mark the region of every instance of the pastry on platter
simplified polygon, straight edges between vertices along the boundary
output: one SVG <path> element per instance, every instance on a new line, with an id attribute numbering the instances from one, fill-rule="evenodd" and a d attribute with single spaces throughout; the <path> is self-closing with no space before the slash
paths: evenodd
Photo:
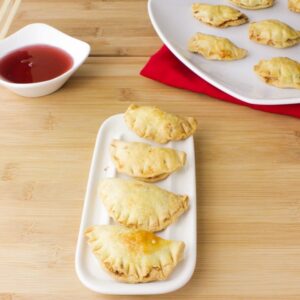
<path id="1" fill-rule="evenodd" d="M 294 29 L 288 25 L 280 21 L 271 19 L 269 20 L 265 20 L 257 22 L 250 23 L 248 34 L 250 39 L 255 42 L 262 44 L 271 46 L 277 48 L 285 48 L 293 46 L 300 42 L 300 32 Z"/>
<path id="2" fill-rule="evenodd" d="M 127 227 L 147 230 L 153 232 L 163 230 L 169 225 L 175 222 L 179 216 L 183 214 L 188 209 L 188 196 L 178 195 L 163 189 L 155 185 L 136 180 L 132 180 L 116 178 L 109 178 L 100 181 L 98 191 L 99 197 L 106 208 L 110 216 L 117 222 Z"/>
<path id="3" fill-rule="evenodd" d="M 270 7 L 274 5 L 274 0 L 230 0 L 230 2 L 242 8 L 252 10 L 262 9 Z"/>
<path id="4" fill-rule="evenodd" d="M 190 136 L 194 133 L 197 127 L 197 122 L 194 118 L 190 117 L 183 117 L 179 116 L 169 113 L 165 112 L 154 106 L 140 106 L 133 104 L 130 105 L 125 114 L 125 121 L 128 127 L 132 130 L 139 136 L 162 144 L 166 143 L 170 141 L 176 141 L 185 139 Z"/>
<path id="5" fill-rule="evenodd" d="M 237 26 L 248 22 L 247 16 L 238 10 L 229 6 L 221 5 L 215 5 L 203 3 L 194 3 L 192 6 L 192 11 L 195 18 L 204 23 L 214 27 L 224 28 L 232 26 Z"/>
<path id="6" fill-rule="evenodd" d="M 182 260 L 185 246 L 184 242 L 178 241 L 166 240 L 159 237 L 148 231 L 131 229 L 122 226 L 106 225 L 90 226 L 86 231 L 86 236 L 94 254 L 100 263 L 108 273 L 116 279 L 123 282 L 132 283 L 147 282 L 167 279 L 178 263 Z"/>
<path id="7" fill-rule="evenodd" d="M 247 54 L 247 51 L 245 49 L 239 48 L 230 41 L 229 39 L 212 35 L 200 33 L 196 33 L 189 42 L 188 47 L 189 51 L 200 54 L 205 58 L 209 60 L 236 60 L 244 58 Z"/>
<path id="8" fill-rule="evenodd" d="M 300 11 L 300 0 L 288 0 L 288 7 L 291 11 L 299 13 Z"/>
<path id="9" fill-rule="evenodd" d="M 150 144 L 137 142 L 128 142 L 117 140 L 113 140 L 110 147 L 111 156 L 117 171 L 147 182 L 155 182 L 164 179 L 174 172 L 180 169 L 184 166 L 186 159 L 186 153 L 169 148 L 153 147 Z"/>
<path id="10" fill-rule="evenodd" d="M 300 64 L 296 61 L 286 57 L 276 57 L 269 60 L 261 60 L 258 64 L 254 66 L 254 71 L 262 80 L 268 84 L 281 88 L 295 88 L 300 89 Z"/>

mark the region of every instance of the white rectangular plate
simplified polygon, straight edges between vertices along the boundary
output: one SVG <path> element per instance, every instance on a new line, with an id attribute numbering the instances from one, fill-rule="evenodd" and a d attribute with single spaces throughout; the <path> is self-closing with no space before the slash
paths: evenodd
<path id="1" fill-rule="evenodd" d="M 150 142 L 136 136 L 134 133 L 128 130 L 123 120 L 123 114 L 119 114 L 111 117 L 102 124 L 98 133 L 89 176 L 77 245 L 75 262 L 77 275 L 83 284 L 90 289 L 96 292 L 107 294 L 159 294 L 173 291 L 181 287 L 187 283 L 193 274 L 196 262 L 196 193 L 194 145 L 193 136 L 184 141 L 167 143 L 166 147 L 171 147 L 175 149 L 185 151 L 187 155 L 187 161 L 185 166 L 179 171 L 171 175 L 165 180 L 156 184 L 177 194 L 188 194 L 190 201 L 190 208 L 177 222 L 158 234 L 160 236 L 164 238 L 184 241 L 186 245 L 185 256 L 183 260 L 167 280 L 163 281 L 138 284 L 128 284 L 119 282 L 111 278 L 101 267 L 94 257 L 85 240 L 84 232 L 87 227 L 98 224 L 113 224 L 100 200 L 97 196 L 97 187 L 99 179 L 110 177 L 123 177 L 117 173 L 110 158 L 109 149 L 110 144 L 113 139 L 121 139 L 125 141 L 131 141 Z"/>
<path id="2" fill-rule="evenodd" d="M 219 89 L 235 97 L 248 103 L 266 105 L 287 104 L 300 103 L 300 90 L 294 89 L 281 89 L 268 85 L 261 81 L 253 71 L 253 67 L 260 59 L 268 59 L 278 56 L 285 56 L 298 61 L 300 60 L 300 43 L 296 46 L 284 49 L 277 49 L 255 43 L 249 40 L 248 35 L 248 24 L 222 29 L 214 28 L 200 22 L 193 17 L 191 10 L 191 5 L 196 2 L 227 5 L 234 6 L 227 0 L 149 0 L 148 7 L 150 18 L 155 29 L 161 39 L 179 60 L 183 63 L 195 73 Z M 245 49 L 249 52 L 245 59 L 234 61 L 210 61 L 205 59 L 199 55 L 190 53 L 187 49 L 187 44 L 189 40 L 196 32 L 201 32 L 228 38 L 238 46 Z M 287 5 L 288 0 L 276 0 L 274 6 L 270 8 L 259 10 L 247 10 L 236 7 L 247 15 L 251 22 L 267 19 L 278 19 L 288 24 L 298 30 L 300 30 L 300 15 L 289 11 Z"/>

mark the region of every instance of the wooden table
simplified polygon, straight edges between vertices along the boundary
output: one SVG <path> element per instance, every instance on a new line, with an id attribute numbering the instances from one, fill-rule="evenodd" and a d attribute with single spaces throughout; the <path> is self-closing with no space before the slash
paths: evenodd
<path id="1" fill-rule="evenodd" d="M 45 1 L 25 0 L 20 9 L 11 32 L 33 22 L 45 22 L 92 44 L 92 56 L 63 89 L 52 95 L 39 99 L 25 99 L 0 88 L 0 300 L 132 299 L 132 297 L 117 297 L 95 294 L 84 287 L 77 278 L 74 268 L 74 254 L 88 172 L 97 131 L 103 120 L 115 113 L 123 112 L 130 103 L 153 104 L 172 112 L 195 116 L 200 123 L 196 135 L 198 214 L 198 258 L 196 270 L 190 282 L 183 288 L 176 292 L 155 297 L 155 299 L 255 300 L 300 299 L 300 121 L 294 118 L 260 112 L 215 100 L 208 97 L 169 87 L 139 76 L 139 72 L 149 57 L 161 44 L 150 24 L 146 9 L 146 0 L 49 0 Z M 147 297 L 133 297 L 141 300 Z"/>

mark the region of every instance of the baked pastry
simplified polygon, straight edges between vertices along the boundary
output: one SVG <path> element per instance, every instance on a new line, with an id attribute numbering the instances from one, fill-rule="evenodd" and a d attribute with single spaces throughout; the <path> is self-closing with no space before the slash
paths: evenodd
<path id="1" fill-rule="evenodd" d="M 247 54 L 247 50 L 239 48 L 232 43 L 229 39 L 212 35 L 205 34 L 201 33 L 196 33 L 189 42 L 188 47 L 189 51 L 200 54 L 205 58 L 211 60 L 236 60 L 244 58 Z"/>
<path id="2" fill-rule="evenodd" d="M 117 222 L 127 227 L 132 228 L 148 230 L 153 232 L 163 230 L 169 225 L 175 222 L 179 216 L 183 214 L 188 209 L 188 196 L 177 195 L 161 188 L 155 185 L 135 180 L 129 180 L 117 178 L 108 178 L 100 181 L 98 191 L 99 197 L 106 208 L 110 216 Z"/>
<path id="3" fill-rule="evenodd" d="M 274 0 L 230 0 L 230 2 L 242 8 L 252 10 L 262 9 L 270 7 L 274 5 Z"/>
<path id="4" fill-rule="evenodd" d="M 285 57 L 276 57 L 269 60 L 261 60 L 258 64 L 254 66 L 254 70 L 259 77 L 264 81 L 269 84 L 281 88 L 295 88 L 300 89 L 300 63 L 289 58 Z"/>
<path id="5" fill-rule="evenodd" d="M 238 10 L 233 8 L 229 6 L 221 5 L 214 5 L 208 4 L 194 3 L 192 6 L 192 10 L 194 17 L 204 23 L 214 27 L 224 28 L 232 26 L 237 26 L 248 22 L 247 16 Z"/>
<path id="6" fill-rule="evenodd" d="M 88 243 L 91 247 L 93 252 L 97 259 L 107 272 L 116 279 L 125 282 L 132 283 L 147 282 L 167 279 L 170 274 L 179 262 L 182 260 L 185 246 L 184 242 L 178 241 L 166 240 L 159 237 L 148 231 L 131 229 L 122 226 L 106 225 L 90 226 L 85 233 L 88 239 Z"/>
<path id="7" fill-rule="evenodd" d="M 248 33 L 251 40 L 261 44 L 268 45 L 277 48 L 285 48 L 293 46 L 300 42 L 300 32 L 293 29 L 293 28 L 286 24 L 277 20 L 271 20 L 265 20 L 257 22 L 254 22 L 250 24 Z"/>
<path id="8" fill-rule="evenodd" d="M 110 148 L 111 156 L 117 171 L 147 182 L 155 182 L 164 179 L 174 172 L 178 170 L 184 166 L 186 158 L 185 152 L 179 151 L 169 148 L 153 147 L 149 144 L 137 142 L 126 142 L 118 140 L 113 140 Z"/>
<path id="9" fill-rule="evenodd" d="M 194 133 L 197 127 L 197 122 L 194 118 L 190 117 L 182 117 L 165 112 L 156 107 L 152 106 L 140 106 L 133 104 L 130 105 L 125 114 L 125 121 L 128 127 L 132 130 L 139 136 L 162 144 L 166 143 L 170 141 L 176 141 L 180 140 L 185 139 L 190 136 Z"/>
<path id="10" fill-rule="evenodd" d="M 288 7 L 291 11 L 299 13 L 300 11 L 300 0 L 288 0 Z"/>

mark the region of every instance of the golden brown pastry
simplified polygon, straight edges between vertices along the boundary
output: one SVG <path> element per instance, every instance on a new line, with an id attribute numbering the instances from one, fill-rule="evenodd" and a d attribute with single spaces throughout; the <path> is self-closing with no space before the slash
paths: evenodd
<path id="1" fill-rule="evenodd" d="M 184 166 L 186 158 L 185 152 L 179 151 L 169 148 L 153 147 L 149 144 L 136 142 L 126 142 L 118 140 L 113 140 L 110 148 L 111 156 L 117 171 L 147 182 L 155 182 L 164 179 L 174 172 L 178 170 Z"/>
<path id="2" fill-rule="evenodd" d="M 252 10 L 262 9 L 270 7 L 274 5 L 274 0 L 230 0 L 230 2 L 242 8 Z"/>
<path id="3" fill-rule="evenodd" d="M 293 29 L 293 28 L 286 24 L 277 20 L 271 20 L 265 20 L 257 22 L 254 22 L 250 24 L 248 33 L 251 40 L 261 44 L 268 45 L 277 48 L 285 48 L 293 46 L 300 42 L 300 32 Z"/>
<path id="4" fill-rule="evenodd" d="M 188 47 L 189 51 L 200 54 L 205 58 L 211 60 L 236 60 L 244 58 L 247 54 L 247 50 L 239 48 L 232 43 L 231 41 L 226 38 L 200 33 L 196 33 L 189 42 Z"/>
<path id="5" fill-rule="evenodd" d="M 194 118 L 190 117 L 182 117 L 165 112 L 156 107 L 152 106 L 140 106 L 133 104 L 130 105 L 125 114 L 125 121 L 128 127 L 141 137 L 163 144 L 172 141 L 176 141 L 180 140 L 185 139 L 190 136 L 194 133 L 197 127 L 197 122 Z"/>
<path id="6" fill-rule="evenodd" d="M 110 216 L 117 222 L 127 227 L 132 228 L 148 230 L 153 232 L 163 230 L 169 225 L 175 222 L 179 216 L 183 214 L 188 209 L 188 196 L 177 195 L 161 188 L 155 185 L 135 180 L 129 180 L 117 178 L 108 178 L 100 181 L 99 187 L 98 189 L 99 197 L 106 208 Z"/>
<path id="7" fill-rule="evenodd" d="M 261 79 L 268 84 L 281 88 L 295 88 L 300 89 L 300 64 L 296 61 L 293 60 L 286 57 L 276 57 L 269 60 L 261 60 L 258 64 L 254 66 L 254 70 Z"/>
<path id="8" fill-rule="evenodd" d="M 300 11 L 300 0 L 288 0 L 288 7 L 291 11 L 299 13 Z"/>
<path id="9" fill-rule="evenodd" d="M 246 23 L 248 20 L 247 16 L 238 10 L 228 6 L 222 5 L 214 5 L 208 4 L 194 3 L 192 6 L 192 11 L 195 18 L 211 26 L 217 27 L 224 28 L 232 26 L 237 26 Z"/>
<path id="10" fill-rule="evenodd" d="M 88 239 L 88 243 L 91 247 L 93 252 L 97 259 L 107 272 L 116 279 L 123 282 L 132 283 L 147 282 L 167 279 L 170 274 L 176 266 L 183 258 L 185 244 L 180 241 L 165 240 L 148 231 L 131 229 L 122 226 L 106 225 L 90 226 L 85 233 Z"/>

